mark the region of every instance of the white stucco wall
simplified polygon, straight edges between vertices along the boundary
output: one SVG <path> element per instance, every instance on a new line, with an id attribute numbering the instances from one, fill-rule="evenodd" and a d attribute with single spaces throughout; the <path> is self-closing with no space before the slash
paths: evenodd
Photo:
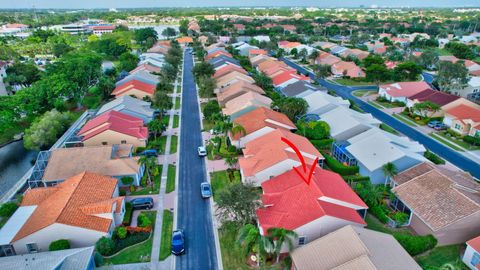
<path id="1" fill-rule="evenodd" d="M 259 187 L 264 181 L 268 180 L 272 177 L 277 176 L 284 173 L 285 172 L 290 170 L 294 167 L 301 165 L 301 163 L 290 159 L 286 159 L 266 169 L 255 174 L 255 180 L 254 184 Z"/>

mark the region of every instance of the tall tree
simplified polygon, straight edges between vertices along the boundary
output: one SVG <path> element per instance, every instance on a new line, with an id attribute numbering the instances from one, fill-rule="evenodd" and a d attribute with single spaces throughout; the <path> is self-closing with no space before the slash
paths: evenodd
<path id="1" fill-rule="evenodd" d="M 283 247 L 285 243 L 289 252 L 294 249 L 294 243 L 293 241 L 297 238 L 298 234 L 293 231 L 282 228 L 272 228 L 274 227 L 267 229 L 268 235 L 268 236 L 273 243 L 274 247 L 274 252 L 276 255 L 276 261 L 278 264 L 282 248 Z"/>
<path id="2" fill-rule="evenodd" d="M 462 89 L 466 87 L 469 80 L 468 70 L 465 66 L 463 61 L 457 61 L 456 63 L 452 63 L 447 61 L 441 61 L 437 64 L 438 70 L 436 80 L 441 90 L 444 91 L 449 92 L 455 89 Z"/>
<path id="3" fill-rule="evenodd" d="M 386 177 L 386 181 L 385 184 L 386 184 L 392 180 L 394 176 L 398 174 L 398 170 L 395 164 L 391 162 L 388 162 L 382 166 L 382 171 L 385 177 Z"/>
<path id="4" fill-rule="evenodd" d="M 254 225 L 250 224 L 246 224 L 245 226 L 240 229 L 237 240 L 238 245 L 243 248 L 244 252 L 244 256 L 249 255 L 247 254 L 251 252 L 256 252 L 257 262 L 260 266 L 261 261 L 265 261 L 267 255 L 272 253 L 274 251 L 274 247 L 272 242 L 270 238 L 261 235 L 258 228 Z"/>
<path id="5" fill-rule="evenodd" d="M 224 221 L 229 220 L 242 225 L 254 222 L 256 217 L 255 210 L 260 206 L 257 194 L 252 191 L 253 185 L 249 183 L 245 184 L 241 183 L 236 183 L 229 185 L 224 189 L 217 193 L 216 203 L 217 203 L 217 216 Z"/>
<path id="6" fill-rule="evenodd" d="M 275 101 L 271 104 L 272 108 L 278 108 L 279 111 L 283 113 L 288 116 L 290 120 L 295 121 L 297 120 L 297 117 L 299 117 L 303 115 L 307 112 L 308 108 L 308 104 L 304 99 L 300 98 L 290 97 L 286 97 L 288 98 L 283 98 Z"/>

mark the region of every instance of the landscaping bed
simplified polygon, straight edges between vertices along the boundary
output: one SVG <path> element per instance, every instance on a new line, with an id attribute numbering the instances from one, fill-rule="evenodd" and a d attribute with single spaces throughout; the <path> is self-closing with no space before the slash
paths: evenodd
<path id="1" fill-rule="evenodd" d="M 386 108 L 391 108 L 404 107 L 407 105 L 403 102 L 400 102 L 396 101 L 392 102 L 387 99 L 383 97 L 379 96 L 375 101 L 377 103 Z"/>
<path id="2" fill-rule="evenodd" d="M 474 150 L 479 150 L 480 146 L 478 145 L 474 145 L 468 141 L 470 137 L 474 139 L 475 141 L 474 137 L 468 136 L 463 136 L 452 131 L 447 130 L 445 131 L 441 131 L 436 133 L 436 134 L 444 139 L 456 144 L 466 149 L 471 151 Z"/>
<path id="3" fill-rule="evenodd" d="M 459 244 L 457 245 L 453 245 L 437 247 L 433 249 L 426 254 L 419 256 L 415 258 L 418 264 L 424 269 L 449 269 L 468 270 L 467 266 L 463 263 L 460 256 L 463 252 L 464 248 L 464 244 Z M 447 267 L 447 265 L 453 266 L 455 268 Z"/>
<path id="4" fill-rule="evenodd" d="M 209 175 L 211 175 L 211 183 L 214 202 L 215 200 L 215 195 L 217 194 L 223 189 L 232 184 L 241 182 L 241 176 L 239 170 L 234 170 L 228 169 L 230 170 L 219 171 L 213 172 Z"/>
<path id="5" fill-rule="evenodd" d="M 162 226 L 161 239 L 160 252 L 159 259 L 162 261 L 166 259 L 171 253 L 171 243 L 173 227 L 173 214 L 172 212 L 168 210 L 164 210 L 163 215 L 163 222 Z"/>
<path id="6" fill-rule="evenodd" d="M 173 122 L 173 126 L 171 127 L 175 128 L 178 128 L 179 126 L 179 117 L 178 115 L 174 115 Z"/>
<path id="7" fill-rule="evenodd" d="M 168 167 L 167 175 L 166 192 L 167 193 L 173 192 L 175 189 L 176 171 L 176 167 L 173 165 L 169 164 Z"/>
<path id="8" fill-rule="evenodd" d="M 178 142 L 178 136 L 174 135 L 172 135 L 171 138 L 170 150 L 170 154 L 173 154 L 177 152 Z"/>

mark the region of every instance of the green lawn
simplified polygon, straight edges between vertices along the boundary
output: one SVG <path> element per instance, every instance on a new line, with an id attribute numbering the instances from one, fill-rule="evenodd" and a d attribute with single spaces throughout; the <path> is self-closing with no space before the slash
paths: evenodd
<path id="1" fill-rule="evenodd" d="M 343 78 L 338 78 L 340 79 L 334 79 L 335 82 L 343 85 L 352 86 L 358 86 L 375 85 L 371 82 L 357 81 L 355 80 Z"/>
<path id="2" fill-rule="evenodd" d="M 152 246 L 153 237 L 151 235 L 150 238 L 144 242 L 135 246 L 130 247 L 125 249 L 116 255 L 112 257 L 105 260 L 105 264 L 126 264 L 133 263 L 146 262 L 150 261 Z M 146 212 L 148 217 L 152 220 L 152 224 L 155 224 L 156 215 L 156 211 L 142 211 Z M 153 234 L 153 228 L 152 231 Z"/>
<path id="3" fill-rule="evenodd" d="M 179 110 L 181 106 L 181 102 L 180 99 L 181 101 L 180 97 L 176 97 L 175 100 L 175 110 Z"/>
<path id="4" fill-rule="evenodd" d="M 385 131 L 389 132 L 393 134 L 397 134 L 395 135 L 399 134 L 396 130 L 389 126 L 389 125 L 383 123 L 381 124 L 380 125 L 380 129 L 381 129 Z"/>
<path id="5" fill-rule="evenodd" d="M 245 270 L 250 269 L 245 263 L 244 254 L 243 256 L 242 252 L 236 244 L 237 234 L 240 228 L 232 222 L 228 222 L 223 224 L 219 231 L 219 239 L 220 245 L 223 264 L 223 269 L 241 270 Z"/>
<path id="6" fill-rule="evenodd" d="M 162 166 L 158 166 L 159 171 L 159 175 L 156 177 L 154 177 L 153 190 L 152 187 L 145 187 L 143 188 L 130 193 L 129 195 L 141 195 L 158 194 L 160 189 L 161 178 L 162 170 Z"/>
<path id="7" fill-rule="evenodd" d="M 353 95 L 357 97 L 361 97 L 365 95 L 370 95 L 376 93 L 376 91 L 366 90 L 357 90 L 351 93 L 353 94 Z"/>
<path id="8" fill-rule="evenodd" d="M 150 140 L 147 145 L 147 148 L 151 149 L 155 149 L 161 154 L 165 153 L 166 142 L 167 136 L 163 136 L 159 137 L 155 140 Z"/>
<path id="9" fill-rule="evenodd" d="M 416 257 L 416 260 L 420 266 L 424 269 L 428 268 L 431 269 L 446 269 L 459 270 L 468 269 L 466 265 L 461 261 L 460 255 L 464 248 L 464 244 L 457 245 L 451 245 L 447 246 L 437 247 L 433 249 L 425 255 Z M 448 264 L 454 267 L 447 268 L 449 267 L 442 267 Z"/>
<path id="10" fill-rule="evenodd" d="M 169 164 L 168 166 L 167 177 L 166 189 L 166 193 L 169 193 L 175 190 L 176 171 L 176 167 L 173 165 Z"/>
<path id="11" fill-rule="evenodd" d="M 170 150 L 170 154 L 176 153 L 177 151 L 178 137 L 176 135 L 172 135 L 171 138 Z"/>
<path id="12" fill-rule="evenodd" d="M 451 55 L 453 54 L 451 53 L 447 50 L 446 49 L 436 48 L 435 50 L 440 56 L 444 56 Z"/>
<path id="13" fill-rule="evenodd" d="M 163 221 L 161 235 L 161 239 L 160 254 L 159 256 L 161 261 L 165 260 L 171 253 L 171 242 L 173 227 L 173 214 L 172 212 L 168 210 L 164 210 L 163 215 Z"/>
<path id="14" fill-rule="evenodd" d="M 414 127 L 418 126 L 413 122 L 398 114 L 393 114 L 392 116 L 402 122 L 410 126 Z"/>
<path id="15" fill-rule="evenodd" d="M 446 132 L 438 132 L 435 134 L 446 140 L 456 144 L 466 149 L 471 151 L 480 149 L 480 146 L 474 146 L 466 142 L 461 139 L 454 139 L 450 136 L 448 136 L 447 137 Z"/>
<path id="16" fill-rule="evenodd" d="M 373 101 L 368 101 L 369 104 L 378 109 L 382 110 L 385 108 L 381 106 L 377 103 Z"/>
<path id="17" fill-rule="evenodd" d="M 430 133 L 429 135 L 438 141 L 439 141 L 444 144 L 457 151 L 461 151 L 463 152 L 464 150 L 453 144 L 448 140 L 444 139 L 440 136 L 439 136 L 434 133 Z"/>
<path id="18" fill-rule="evenodd" d="M 179 117 L 178 115 L 174 115 L 173 122 L 173 128 L 178 128 L 179 126 Z"/>

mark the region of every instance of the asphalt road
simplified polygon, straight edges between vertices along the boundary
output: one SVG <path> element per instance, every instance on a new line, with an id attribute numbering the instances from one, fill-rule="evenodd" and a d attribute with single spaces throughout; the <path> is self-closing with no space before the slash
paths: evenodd
<path id="1" fill-rule="evenodd" d="M 200 187 L 201 182 L 206 182 L 205 165 L 204 158 L 199 157 L 196 148 L 202 144 L 201 129 L 195 82 L 192 74 L 193 62 L 192 57 L 187 48 L 184 54 L 185 61 L 184 65 L 182 101 L 181 130 L 179 161 L 179 180 L 177 214 L 177 228 L 184 230 L 186 241 L 186 253 L 176 258 L 176 270 L 185 269 L 218 269 L 217 262 L 212 222 L 209 201 L 201 198 Z"/>
<path id="2" fill-rule="evenodd" d="M 456 166 L 461 169 L 468 172 L 480 180 L 480 164 L 468 158 L 456 151 L 446 146 L 416 130 L 416 129 L 402 122 L 352 95 L 352 91 L 359 89 L 373 89 L 377 87 L 371 86 L 367 87 L 363 86 L 359 86 L 353 87 L 333 84 L 319 78 L 318 82 L 325 87 L 336 92 L 336 94 L 346 99 L 352 100 L 364 111 L 371 114 L 379 120 L 395 129 L 411 139 L 423 144 L 426 148 L 435 153 Z M 315 79 L 314 75 L 306 69 L 287 59 L 281 58 L 286 64 L 296 69 L 303 74 L 306 74 L 312 78 Z M 427 81 L 434 78 L 428 77 Z"/>

